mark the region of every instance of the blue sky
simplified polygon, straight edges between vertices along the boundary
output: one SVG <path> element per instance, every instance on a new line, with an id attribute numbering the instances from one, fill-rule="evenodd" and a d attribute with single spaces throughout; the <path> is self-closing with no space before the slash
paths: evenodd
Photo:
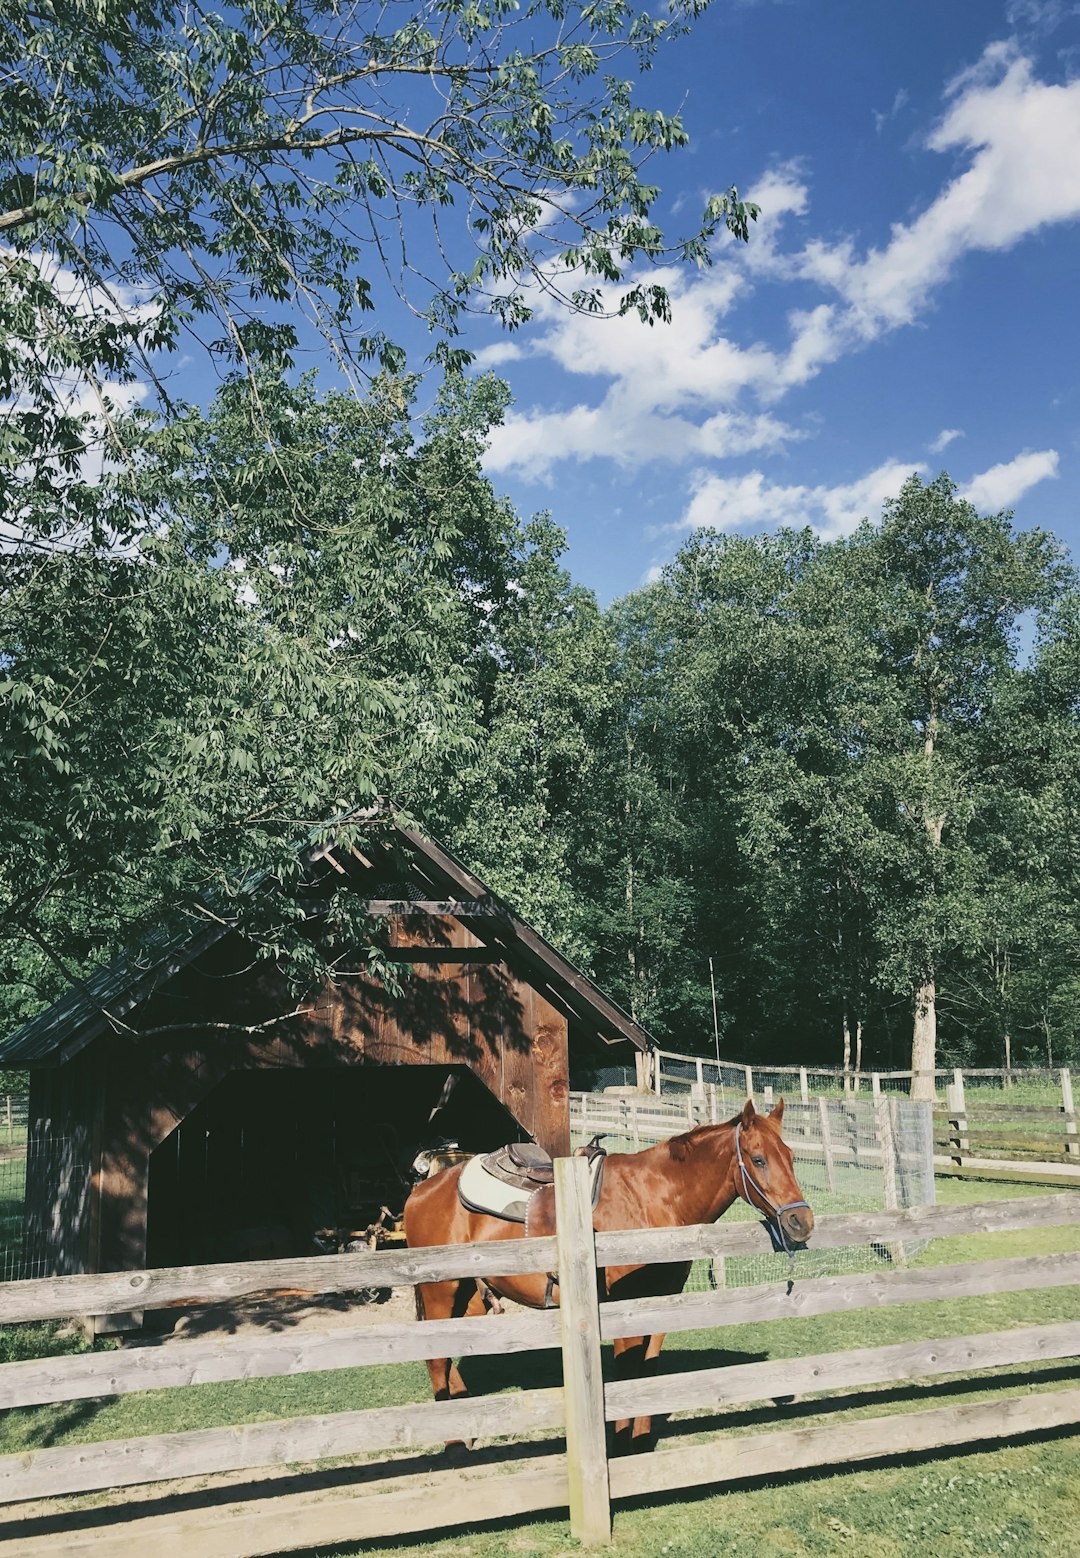
<path id="1" fill-rule="evenodd" d="M 734 182 L 763 208 L 749 247 L 721 244 L 711 271 L 670 273 L 675 319 L 669 327 L 568 317 L 541 303 L 533 322 L 509 338 L 479 325 L 470 343 L 512 386 L 516 404 L 488 451 L 489 474 L 524 513 L 548 507 L 570 534 L 569 567 L 605 601 L 639 585 L 702 523 L 744 533 L 804 522 L 835 536 L 879 509 L 908 473 L 947 470 L 982 509 L 1015 508 L 1019 523 L 1049 527 L 1080 556 L 1080 8 L 1070 0 L 718 0 L 676 45 L 641 86 L 643 101 L 682 111 L 693 144 L 656 168 L 664 225 L 691 227 L 707 195 Z"/>

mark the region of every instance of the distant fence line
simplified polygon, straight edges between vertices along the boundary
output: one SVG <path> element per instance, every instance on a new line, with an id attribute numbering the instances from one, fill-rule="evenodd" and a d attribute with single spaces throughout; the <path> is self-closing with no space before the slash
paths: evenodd
<path id="1" fill-rule="evenodd" d="M 1080 1185 L 1080 1137 L 1070 1068 L 956 1068 L 934 1070 L 932 1164 L 939 1174 Z M 931 1105 L 908 1098 L 915 1071 L 855 1072 L 834 1068 L 781 1065 L 764 1067 L 656 1050 L 638 1060 L 638 1090 L 626 1089 L 644 1109 L 667 1108 L 685 1113 L 688 1121 L 731 1114 L 747 1096 L 765 1109 L 782 1093 L 806 1107 L 833 1108 L 840 1098 L 854 1106 L 860 1094 L 878 1110 L 885 1099 L 893 1111 L 899 1098 L 905 1108 L 928 1113 Z"/>
<path id="2" fill-rule="evenodd" d="M 926 1410 L 707 1438 L 700 1434 L 644 1457 L 608 1460 L 607 1424 L 634 1416 L 717 1408 L 805 1391 L 831 1393 L 819 1403 L 823 1414 L 852 1404 L 843 1393 L 917 1378 L 924 1380 L 1080 1355 L 1080 1321 L 609 1381 L 603 1379 L 600 1345 L 613 1339 L 1074 1285 L 1080 1281 L 1080 1254 L 1073 1252 L 815 1280 L 777 1281 L 744 1293 L 692 1293 L 599 1303 L 594 1267 L 738 1256 L 769 1244 L 763 1226 L 720 1224 L 593 1233 L 587 1164 L 573 1157 L 556 1162 L 557 1234 L 553 1237 L 323 1258 L 117 1273 L 0 1285 L 0 1322 L 37 1321 L 180 1302 L 233 1299 L 283 1287 L 335 1292 L 464 1276 L 558 1270 L 562 1309 L 458 1320 L 362 1325 L 324 1335 L 290 1331 L 0 1365 L 0 1391 L 7 1406 L 37 1406 L 208 1382 L 271 1377 L 445 1355 L 503 1355 L 561 1346 L 562 1386 L 491 1395 L 31 1449 L 0 1457 L 0 1504 L 94 1493 L 82 1527 L 74 1511 L 58 1529 L 53 1504 L 0 1531 L 0 1553 L 39 1554 L 151 1551 L 163 1558 L 237 1558 L 569 1509 L 572 1534 L 587 1546 L 610 1542 L 612 1500 L 774 1474 L 1058 1429 L 1080 1422 L 1080 1388 L 1033 1390 L 966 1403 L 947 1395 Z M 298 1472 L 278 1498 L 263 1471 L 207 1509 L 205 1477 L 481 1436 L 530 1436 L 554 1430 L 565 1438 L 565 1454 L 488 1456 L 492 1463 L 433 1475 L 427 1463 L 356 1467 L 354 1479 L 312 1492 Z M 1079 1212 L 1074 1196 L 821 1218 L 813 1242 L 828 1247 L 1073 1224 Z M 129 1503 L 120 1489 L 196 1478 L 199 1498 L 164 1508 Z"/>
<path id="3" fill-rule="evenodd" d="M 909 1095 L 915 1077 L 930 1078 L 939 1101 L 944 1104 L 946 1088 L 951 1084 L 1011 1093 L 1021 1091 L 1047 1093 L 1049 1104 L 1061 1090 L 1061 1068 L 999 1068 L 939 1067 L 932 1071 L 892 1070 L 845 1070 L 841 1067 L 793 1065 L 762 1065 L 690 1055 L 658 1048 L 638 1058 L 637 1084 L 659 1096 L 683 1093 L 689 1088 L 713 1084 L 723 1093 L 755 1098 L 797 1090 L 804 1103 L 813 1096 L 889 1092 Z"/>

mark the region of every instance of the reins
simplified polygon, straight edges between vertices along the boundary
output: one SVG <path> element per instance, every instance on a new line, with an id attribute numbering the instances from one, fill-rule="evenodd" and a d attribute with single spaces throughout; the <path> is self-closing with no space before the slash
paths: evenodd
<path id="1" fill-rule="evenodd" d="M 773 1201 L 749 1173 L 743 1155 L 741 1141 L 741 1121 L 735 1125 L 735 1147 L 738 1172 L 741 1176 L 741 1194 L 751 1207 L 759 1211 L 766 1211 L 767 1219 L 766 1223 L 775 1251 L 787 1254 L 793 1275 L 794 1269 L 794 1246 L 790 1243 L 780 1221 L 782 1214 L 794 1209 L 803 1208 L 810 1210 L 809 1204 L 803 1199 L 780 1205 Z M 750 1194 L 752 1188 L 766 1205 L 756 1205 Z"/>

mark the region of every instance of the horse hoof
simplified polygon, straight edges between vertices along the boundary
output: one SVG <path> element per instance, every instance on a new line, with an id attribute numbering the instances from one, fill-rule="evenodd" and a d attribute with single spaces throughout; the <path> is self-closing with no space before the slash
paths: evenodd
<path id="1" fill-rule="evenodd" d="M 446 1442 L 443 1449 L 443 1457 L 450 1461 L 461 1461 L 467 1459 L 474 1446 L 474 1441 L 459 1441 Z"/>

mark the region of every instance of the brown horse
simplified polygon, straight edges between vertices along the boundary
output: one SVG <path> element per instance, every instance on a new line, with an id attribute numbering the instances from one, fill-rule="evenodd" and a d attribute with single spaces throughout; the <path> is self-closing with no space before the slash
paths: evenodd
<path id="1" fill-rule="evenodd" d="M 781 1248 L 807 1241 L 815 1221 L 794 1176 L 791 1153 L 779 1134 L 785 1104 L 781 1097 L 769 1117 L 759 1115 L 749 1100 L 740 1114 L 726 1124 L 699 1127 L 634 1154 L 611 1153 L 605 1161 L 602 1192 L 593 1216 L 594 1229 L 605 1231 L 711 1223 L 720 1217 L 739 1196 L 765 1215 Z M 457 1196 L 461 1166 L 454 1166 L 415 1186 L 404 1208 L 404 1228 L 410 1248 L 521 1238 L 521 1224 L 467 1210 Z M 489 1299 L 485 1289 L 532 1308 L 544 1308 L 551 1292 L 548 1277 L 541 1274 L 487 1278 L 482 1286 L 472 1278 L 420 1284 L 417 1288 L 417 1313 L 427 1320 L 484 1314 Z M 669 1295 L 682 1290 L 690 1269 L 689 1261 L 662 1265 L 609 1267 L 602 1273 L 601 1296 L 611 1299 Z M 661 1334 L 615 1340 L 616 1377 L 634 1377 L 654 1371 L 664 1338 Z M 436 1400 L 467 1395 L 466 1385 L 451 1358 L 427 1362 Z M 529 1206 L 528 1233 L 539 1236 L 555 1232 L 554 1189 L 537 1190 Z M 616 1424 L 616 1443 L 622 1448 L 647 1448 L 651 1442 L 651 1418 L 641 1417 Z"/>

